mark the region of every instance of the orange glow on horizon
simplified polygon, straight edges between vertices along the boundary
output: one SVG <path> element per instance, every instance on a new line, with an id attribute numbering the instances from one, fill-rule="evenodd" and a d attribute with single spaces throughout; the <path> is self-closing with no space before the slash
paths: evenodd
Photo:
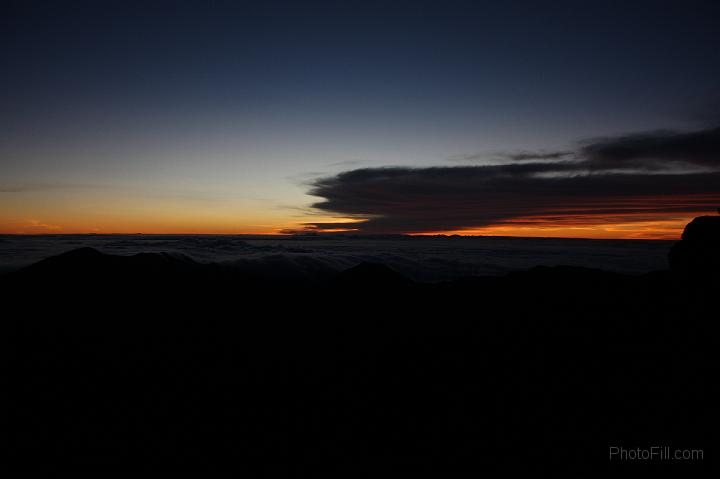
<path id="1" fill-rule="evenodd" d="M 281 223 L 225 224 L 229 221 L 222 221 L 217 218 L 207 219 L 170 220 L 166 218 L 154 222 L 151 218 L 142 220 L 125 222 L 105 220 L 96 222 L 91 220 L 64 220 L 60 219 L 44 220 L 33 218 L 19 220 L 3 221 L 0 217 L 0 234 L 37 235 L 78 234 L 157 234 L 180 235 L 202 234 L 233 235 L 274 235 L 285 236 L 292 235 L 294 231 L 305 231 L 307 227 L 306 222 L 296 221 Z M 316 232 L 353 232 L 358 230 L 349 226 L 353 223 L 361 222 L 361 220 L 338 218 L 325 218 L 321 220 L 338 225 L 334 228 L 318 230 Z"/>
<path id="2" fill-rule="evenodd" d="M 72 220 L 67 220 L 71 212 L 47 210 L 47 215 L 36 214 L 22 218 L 8 214 L 0 217 L 0 234 L 169 234 L 290 235 L 294 233 L 364 233 L 362 226 L 364 219 L 315 216 L 309 224 L 306 216 L 302 221 L 286 215 L 261 216 L 259 211 L 253 216 L 236 217 L 224 211 L 211 214 L 204 212 L 182 212 L 176 209 L 163 212 L 153 211 L 142 214 L 132 214 L 125 212 L 104 215 L 88 208 L 86 214 L 72 214 Z M 513 218 L 493 225 L 474 228 L 461 228 L 453 230 L 405 232 L 410 235 L 440 235 L 587 238 L 592 239 L 652 239 L 675 240 L 679 238 L 685 225 L 695 217 L 715 213 L 704 208 L 689 212 L 667 212 L 658 206 L 646 205 L 642 211 L 625 212 L 620 205 L 609 205 L 613 212 L 598 206 L 596 213 L 586 206 L 581 212 L 571 205 L 552 214 Z"/>
<path id="3" fill-rule="evenodd" d="M 528 218 L 519 218 L 494 225 L 484 227 L 441 231 L 407 233 L 414 236 L 447 235 L 480 236 L 542 237 L 605 239 L 652 239 L 673 240 L 679 238 L 685 225 L 694 217 L 709 214 L 708 212 L 698 212 L 684 216 L 669 217 L 661 215 L 654 219 L 633 220 L 631 216 L 626 218 L 605 218 L 597 216 L 579 217 L 569 216 L 559 221 L 557 217 L 549 218 L 538 217 Z M 342 227 L 345 222 L 337 222 L 337 227 L 317 229 L 302 229 L 302 222 L 289 225 L 251 225 L 234 227 L 209 225 L 177 226 L 173 225 L 150 227 L 143 225 L 122 225 L 98 227 L 79 224 L 62 224 L 48 223 L 33 219 L 18 225 L 9 225 L 0 227 L 0 234 L 186 234 L 269 235 L 291 235 L 293 231 L 302 231 L 322 233 L 350 233 L 359 232 L 357 228 Z"/>
<path id="4" fill-rule="evenodd" d="M 680 238 L 685 225 L 697 216 L 707 215 L 709 212 L 696 212 L 683 217 L 678 216 L 668 217 L 662 214 L 653 219 L 633 220 L 632 216 L 615 218 L 607 218 L 591 215 L 584 217 L 574 217 L 559 222 L 557 218 L 547 219 L 542 217 L 526 218 L 520 218 L 495 225 L 477 228 L 443 231 L 412 233 L 417 236 L 433 235 L 490 236 L 531 237 L 581 238 L 594 239 L 639 239 L 676 240 Z"/>

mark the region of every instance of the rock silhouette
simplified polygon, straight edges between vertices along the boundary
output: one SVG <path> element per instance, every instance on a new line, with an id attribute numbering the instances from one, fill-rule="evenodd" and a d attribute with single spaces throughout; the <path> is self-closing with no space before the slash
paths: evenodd
<path id="1" fill-rule="evenodd" d="M 338 274 L 334 279 L 335 283 L 346 287 L 357 286 L 363 286 L 377 288 L 383 288 L 406 287 L 410 285 L 412 281 L 386 266 L 378 263 L 363 262 Z"/>
<path id="2" fill-rule="evenodd" d="M 192 471 L 258 469 L 273 475 L 309 475 L 352 470 L 368 476 L 383 471 L 406 473 L 454 473 L 521 468 L 532 471 L 607 471 L 634 466 L 608 461 L 608 446 L 672 445 L 710 449 L 717 430 L 717 407 L 707 394 L 717 367 L 718 327 L 710 318 L 717 311 L 708 285 L 676 275 L 676 248 L 671 256 L 672 271 L 627 275 L 576 267 L 541 267 L 500 277 L 471 277 L 431 285 L 410 281 L 383 265 L 366 263 L 317 281 L 265 281 L 179 256 L 162 254 L 116 256 L 85 248 L 60 255 L 0 278 L 5 297 L 4 337 L 9 358 L 6 376 L 11 404 L 4 432 L 8 437 L 4 467 L 25 470 L 177 470 Z M 681 242 L 708 253 L 715 243 L 708 239 L 717 222 L 701 220 Z M 648 469 L 687 470 L 687 463 L 644 464 Z M 700 465 L 712 468 L 711 456 Z"/>
<path id="3" fill-rule="evenodd" d="M 702 216 L 694 219 L 685 227 L 681 240 L 673 246 L 669 254 L 669 262 L 671 270 L 685 279 L 693 282 L 716 283 L 720 281 L 720 216 Z"/>
<path id="4" fill-rule="evenodd" d="M 131 273 L 144 274 L 161 272 L 166 273 L 182 271 L 197 271 L 203 267 L 190 258 L 179 254 L 159 253 L 141 253 L 126 257 L 117 255 L 104 254 L 94 248 L 83 247 L 40 261 L 20 271 L 19 275 L 33 275 L 37 277 L 44 275 L 60 275 L 97 274 L 110 277 L 119 274 Z"/>

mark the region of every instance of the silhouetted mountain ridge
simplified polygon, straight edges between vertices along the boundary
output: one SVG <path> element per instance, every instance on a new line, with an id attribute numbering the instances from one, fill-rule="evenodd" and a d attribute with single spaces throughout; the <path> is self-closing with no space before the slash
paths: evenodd
<path id="1" fill-rule="evenodd" d="M 339 273 L 332 279 L 336 282 L 348 286 L 365 284 L 371 287 L 405 287 L 414 282 L 398 273 L 392 269 L 382 264 L 369 262 L 362 262 L 357 265 Z"/>
<path id="2" fill-rule="evenodd" d="M 683 232 L 681 241 L 677 242 L 670 250 L 668 257 L 671 270 L 677 275 L 688 281 L 704 284 L 720 284 L 720 216 L 702 216 L 694 219 L 686 226 Z"/>
<path id="3" fill-rule="evenodd" d="M 308 278 L 228 268 L 172 254 L 109 255 L 86 247 L 66 252 L 0 278 L 9 312 L 2 322 L 10 358 L 7 379 L 12 412 L 5 429 L 11 438 L 6 465 L 10 468 L 55 470 L 216 470 L 254 467 L 274 475 L 312 475 L 321 471 L 374 475 L 378 471 L 444 474 L 520 467 L 536 474 L 546 471 L 613 471 L 634 465 L 608 461 L 608 446 L 640 447 L 665 444 L 707 450 L 703 467 L 712 467 L 717 405 L 707 394 L 720 363 L 716 353 L 720 346 L 715 295 L 718 284 L 705 258 L 719 247 L 704 226 L 674 246 L 669 270 L 635 276 L 573 266 L 544 266 L 500 276 L 472 276 L 436 283 L 416 283 L 382 264 L 362 261 L 343 272 Z M 672 462 L 643 464 L 647 469 L 680 471 L 689 464 Z"/>
<path id="4" fill-rule="evenodd" d="M 82 247 L 42 260 L 21 270 L 17 274 L 24 275 L 98 273 L 107 274 L 115 273 L 120 270 L 140 273 L 164 271 L 168 272 L 181 270 L 190 271 L 197 271 L 201 266 L 189 257 L 176 253 L 140 253 L 130 256 L 125 256 L 105 254 L 91 247 Z"/>

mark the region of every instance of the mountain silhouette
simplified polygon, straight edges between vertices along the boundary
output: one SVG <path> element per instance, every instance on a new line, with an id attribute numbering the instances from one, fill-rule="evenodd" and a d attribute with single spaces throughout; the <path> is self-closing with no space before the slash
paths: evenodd
<path id="1" fill-rule="evenodd" d="M 406 287 L 413 283 L 411 280 L 398 273 L 392 269 L 382 264 L 369 262 L 362 262 L 357 265 L 339 273 L 335 278 L 335 282 L 340 285 L 346 286 L 361 285 L 366 287 L 379 288 L 389 288 Z"/>
<path id="2" fill-rule="evenodd" d="M 169 274 L 179 272 L 193 272 L 199 270 L 203 267 L 189 257 L 175 253 L 140 253 L 130 256 L 125 256 L 105 254 L 93 248 L 83 247 L 44 259 L 19 271 L 17 275 L 24 276 L 62 275 L 71 276 L 98 275 L 109 277 L 114 277 L 118 275 L 135 274 L 141 275 L 154 274 Z"/>
<path id="3" fill-rule="evenodd" d="M 321 471 L 355 471 L 368 476 L 380 471 L 442 474 L 521 467 L 534 474 L 548 469 L 566 472 L 623 470 L 634 465 L 608 461 L 608 446 L 666 444 L 711 449 L 717 426 L 708 387 L 718 366 L 715 291 L 711 255 L 717 254 L 716 220 L 699 220 L 672 250 L 669 270 L 634 276 L 571 266 L 539 267 L 502 276 L 469 277 L 433 284 L 416 283 L 381 264 L 367 262 L 314 281 L 263 276 L 170 254 L 109 255 L 90 248 L 76 249 L 0 277 L 7 313 L 3 321 L 10 406 L 4 432 L 8 437 L 4 466 L 9 469 L 36 470 L 202 471 L 251 468 L 275 475 L 311 475 Z M 680 472 L 687 464 L 669 462 L 644 466 Z M 701 466 L 714 465 L 711 456 Z"/>
<path id="4" fill-rule="evenodd" d="M 694 219 L 684 228 L 681 241 L 677 242 L 671 249 L 668 256 L 670 268 L 677 275 L 682 277 L 686 280 L 705 285 L 720 284 L 720 216 L 702 216 Z"/>
<path id="5" fill-rule="evenodd" d="M 703 216 L 694 218 L 691 222 L 686 225 L 682 234 L 682 240 L 692 241 L 715 242 L 720 242 L 720 216 Z"/>

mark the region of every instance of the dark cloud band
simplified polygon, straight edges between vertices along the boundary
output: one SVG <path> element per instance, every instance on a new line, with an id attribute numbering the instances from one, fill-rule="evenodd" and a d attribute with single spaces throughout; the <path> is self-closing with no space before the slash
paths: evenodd
<path id="1" fill-rule="evenodd" d="M 517 222 L 541 220 L 560 222 L 580 221 L 582 217 L 604 218 L 649 219 L 660 214 L 679 215 L 714 209 L 720 201 L 720 128 L 692 133 L 656 132 L 587 142 L 580 148 L 578 161 L 526 162 L 487 166 L 415 168 L 371 168 L 354 170 L 315 180 L 309 193 L 323 199 L 312 206 L 319 210 L 352 218 L 366 218 L 365 222 L 353 224 L 358 231 L 376 233 L 395 233 L 447 231 L 487 226 L 512 220 Z M 332 223 L 307 225 L 320 230 L 330 228 Z"/>

